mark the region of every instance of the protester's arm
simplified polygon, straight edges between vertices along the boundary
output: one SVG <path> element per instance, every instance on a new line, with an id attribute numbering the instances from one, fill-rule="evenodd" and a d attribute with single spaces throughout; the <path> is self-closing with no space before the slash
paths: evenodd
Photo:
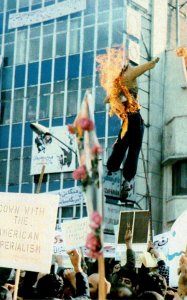
<path id="1" fill-rule="evenodd" d="M 67 252 L 70 258 L 72 265 L 73 265 L 76 279 L 76 298 L 77 300 L 80 296 L 81 298 L 82 299 L 90 299 L 89 286 L 87 275 L 83 272 L 81 265 L 81 257 L 80 253 L 76 250 L 72 250 L 72 251 Z"/>
<path id="2" fill-rule="evenodd" d="M 148 246 L 148 247 L 147 251 L 149 252 L 157 259 L 158 273 L 164 277 L 165 277 L 167 284 L 169 284 L 169 269 L 166 265 L 165 261 L 161 258 L 159 253 L 156 249 L 153 243 L 154 242 L 149 241 Z"/>
<path id="3" fill-rule="evenodd" d="M 132 232 L 129 226 L 128 226 L 126 230 L 124 240 L 125 238 L 126 249 L 126 253 L 127 261 L 124 267 L 131 269 L 134 269 L 135 267 L 135 254 L 132 248 Z"/>
<path id="4" fill-rule="evenodd" d="M 147 71 L 155 67 L 156 64 L 159 60 L 158 56 L 157 58 L 151 61 L 145 63 L 141 65 L 131 68 L 128 69 L 124 74 L 124 76 L 125 80 L 129 80 L 129 81 L 133 80 L 141 75 Z"/>

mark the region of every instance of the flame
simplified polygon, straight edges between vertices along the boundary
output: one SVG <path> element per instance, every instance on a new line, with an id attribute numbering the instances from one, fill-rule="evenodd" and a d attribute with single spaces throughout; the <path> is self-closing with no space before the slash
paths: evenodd
<path id="1" fill-rule="evenodd" d="M 96 57 L 96 61 L 100 64 L 99 65 L 97 69 L 99 72 L 100 78 L 100 82 L 101 86 L 106 90 L 107 95 L 110 95 L 113 87 L 113 83 L 115 79 L 119 76 L 121 70 L 125 62 L 124 59 L 125 55 L 123 47 L 119 47 L 121 48 L 111 48 L 107 49 L 105 54 L 99 55 Z"/>
<path id="2" fill-rule="evenodd" d="M 123 80 L 125 75 L 120 73 L 124 64 L 124 49 L 121 47 L 117 49 L 115 48 L 107 49 L 105 54 L 97 56 L 96 61 L 99 63 L 98 70 L 100 73 L 100 84 L 105 90 L 107 94 L 107 100 L 110 104 L 111 109 L 109 113 L 111 117 L 114 113 L 123 121 L 121 133 L 121 138 L 125 136 L 128 126 L 128 118 L 127 116 L 128 112 L 135 113 L 140 107 L 140 106 L 130 93 L 127 87 L 124 85 Z M 121 103 L 120 96 L 122 94 L 127 98 L 127 104 L 125 105 Z"/>

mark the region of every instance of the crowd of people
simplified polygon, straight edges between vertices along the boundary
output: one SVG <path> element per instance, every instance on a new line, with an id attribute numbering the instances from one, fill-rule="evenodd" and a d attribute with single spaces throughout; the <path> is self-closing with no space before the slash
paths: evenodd
<path id="1" fill-rule="evenodd" d="M 126 264 L 122 266 L 120 262 L 112 258 L 105 259 L 105 275 L 104 282 L 106 297 L 107 300 L 124 299 L 147 299 L 168 300 L 173 299 L 177 300 L 184 299 L 179 296 L 177 288 L 169 288 L 169 271 L 167 266 L 152 242 L 148 243 L 147 251 L 157 259 L 157 266 L 153 268 L 148 268 L 143 265 L 139 269 L 135 268 L 135 253 L 132 246 L 132 234 L 129 228 L 125 231 L 126 259 Z M 98 293 L 99 287 L 98 261 L 92 261 L 87 258 L 83 258 L 77 249 L 68 252 L 68 254 L 73 268 L 69 269 L 63 267 L 63 257 L 56 255 L 56 261 L 58 264 L 58 268 L 56 271 L 52 264 L 50 274 L 45 274 L 28 271 L 22 271 L 20 276 L 17 299 L 21 300 L 28 299 L 49 299 L 53 300 L 64 299 L 75 299 L 80 300 L 95 299 L 99 299 Z M 15 270 L 4 268 L 0 268 L 0 299 L 13 299 L 15 279 Z"/>

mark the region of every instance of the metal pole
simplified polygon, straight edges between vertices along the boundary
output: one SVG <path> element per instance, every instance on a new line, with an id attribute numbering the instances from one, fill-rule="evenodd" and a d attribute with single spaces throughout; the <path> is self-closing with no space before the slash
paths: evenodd
<path id="1" fill-rule="evenodd" d="M 57 137 L 50 133 L 48 133 L 49 135 L 58 141 L 65 146 L 76 155 L 78 154 L 71 148 L 59 139 Z"/>
<path id="2" fill-rule="evenodd" d="M 176 0 L 176 46 L 179 47 L 180 45 L 180 17 L 179 12 L 180 14 L 179 9 L 179 2 L 180 1 Z"/>
<path id="3" fill-rule="evenodd" d="M 152 242 L 153 238 L 153 232 L 152 217 L 152 201 L 150 191 L 148 180 L 146 168 L 144 154 L 143 155 L 143 151 L 141 148 L 141 152 L 143 164 L 144 171 L 146 184 L 146 189 L 147 193 L 146 194 L 148 201 L 149 214 L 150 214 L 149 218 L 150 222 L 150 239 Z"/>

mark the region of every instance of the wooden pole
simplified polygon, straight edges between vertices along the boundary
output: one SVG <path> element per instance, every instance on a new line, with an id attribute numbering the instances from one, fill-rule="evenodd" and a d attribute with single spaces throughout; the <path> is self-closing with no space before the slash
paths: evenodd
<path id="1" fill-rule="evenodd" d="M 45 169 L 45 165 L 43 165 L 42 168 L 40 175 L 38 184 L 36 192 L 37 194 L 40 193 L 41 186 L 43 179 Z"/>
<path id="2" fill-rule="evenodd" d="M 17 269 L 16 271 L 15 286 L 13 296 L 13 300 L 17 300 L 18 289 L 20 276 L 20 269 Z"/>
<path id="3" fill-rule="evenodd" d="M 106 298 L 106 294 L 105 279 L 104 281 L 105 277 L 105 269 L 104 258 L 103 254 L 101 254 L 98 259 L 98 263 L 99 275 L 99 300 L 105 300 Z"/>

